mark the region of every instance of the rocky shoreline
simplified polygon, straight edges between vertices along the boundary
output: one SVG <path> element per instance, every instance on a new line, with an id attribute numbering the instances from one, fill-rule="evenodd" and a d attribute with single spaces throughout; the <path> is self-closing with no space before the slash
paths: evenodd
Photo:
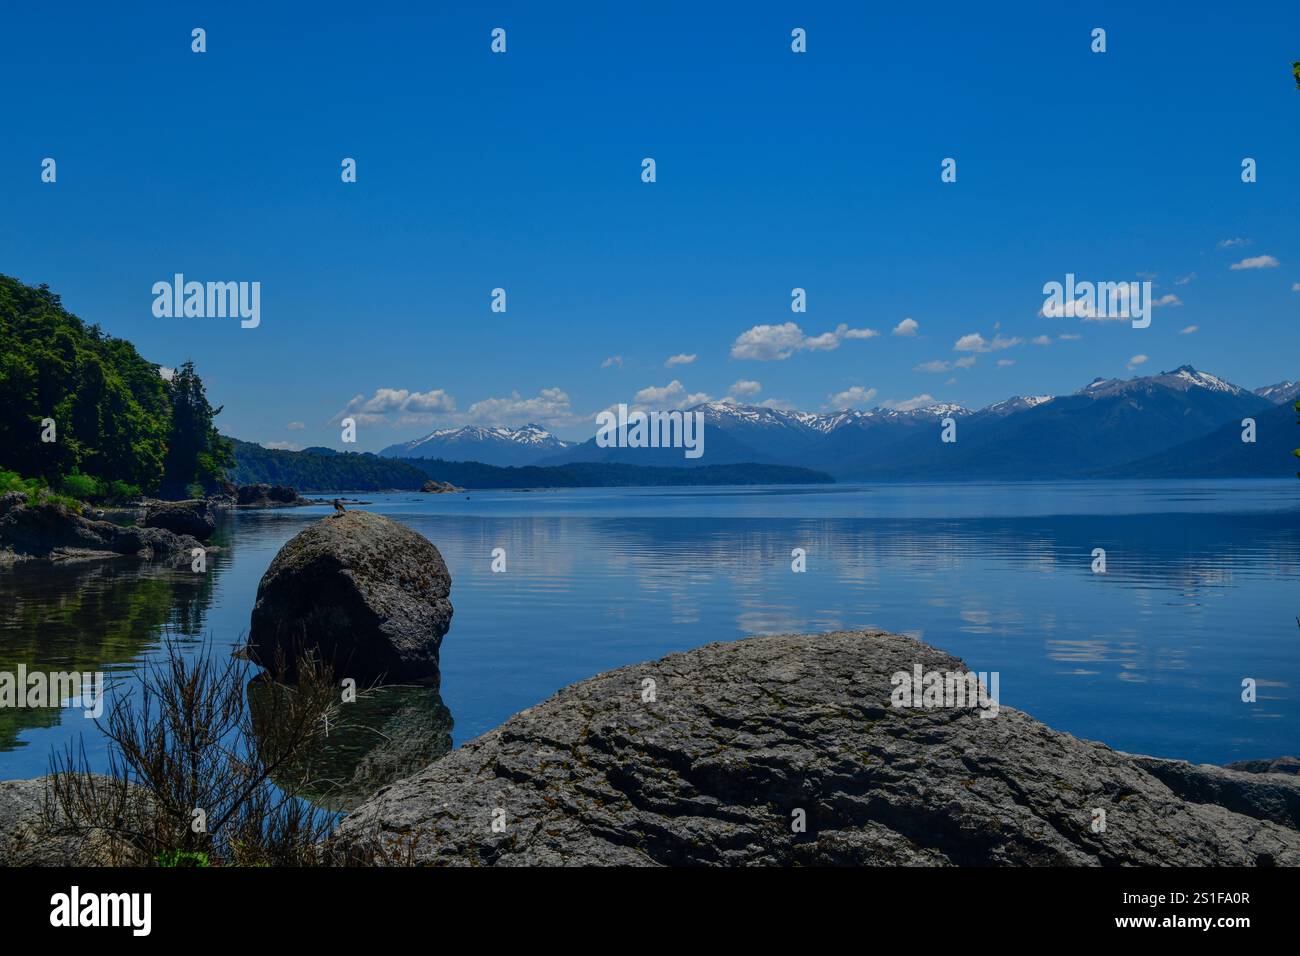
<path id="1" fill-rule="evenodd" d="M 249 656 L 265 662 L 306 633 L 339 675 L 375 682 L 427 681 L 431 694 L 396 698 L 390 723 L 402 739 L 373 760 L 349 755 L 339 773 L 353 784 L 347 793 L 321 797 L 351 811 L 321 849 L 329 862 L 392 860 L 433 865 L 557 865 L 1300 866 L 1300 763 L 1294 756 L 1216 767 L 1124 753 L 1050 728 L 1024 713 L 978 696 L 966 705 L 894 696 L 901 674 L 969 675 L 964 661 L 910 637 L 870 630 L 766 636 L 707 646 L 599 674 L 571 686 L 411 773 L 449 745 L 450 718 L 437 695 L 440 644 L 452 621 L 451 578 L 434 544 L 380 514 L 351 511 L 322 518 L 285 544 L 261 580 L 249 638 Z M 43 783 L 39 780 L 0 783 L 0 862 L 65 862 L 78 848 L 30 851 Z M 197 528 L 199 504 L 157 510 L 158 523 Z M 162 527 L 129 530 L 182 537 Z"/>
<path id="2" fill-rule="evenodd" d="M 149 560 L 172 559 L 189 561 L 194 550 L 207 550 L 199 539 L 190 534 L 178 533 L 167 528 L 147 525 L 122 525 L 95 517 L 86 517 L 58 503 L 44 502 L 29 504 L 25 494 L 12 492 L 0 497 L 0 567 L 23 561 L 64 562 L 132 556 Z"/>
<path id="3" fill-rule="evenodd" d="M 24 492 L 10 492 L 0 497 L 0 567 L 28 561 L 58 563 L 125 557 L 189 562 L 194 549 L 215 550 L 206 543 L 215 530 L 217 516 L 224 510 L 287 508 L 330 504 L 330 500 L 301 497 L 294 488 L 264 484 L 240 486 L 224 485 L 219 493 L 206 498 L 174 501 L 144 498 L 126 505 L 77 511 L 55 501 L 30 501 Z"/>
<path id="4" fill-rule="evenodd" d="M 411 776 L 381 790 L 342 823 L 331 844 L 342 853 L 373 840 L 401 843 L 420 863 L 466 865 L 1221 865 L 1300 865 L 1300 778 L 1287 773 L 1253 773 L 1127 754 L 1057 731 L 1008 706 L 987 720 L 975 709 L 891 707 L 891 676 L 920 664 L 926 671 L 967 672 L 963 661 L 910 638 L 882 631 L 776 635 L 714 645 L 611 671 L 572 685 Z M 1106 812 L 1104 830 L 1093 827 L 1099 810 Z"/>

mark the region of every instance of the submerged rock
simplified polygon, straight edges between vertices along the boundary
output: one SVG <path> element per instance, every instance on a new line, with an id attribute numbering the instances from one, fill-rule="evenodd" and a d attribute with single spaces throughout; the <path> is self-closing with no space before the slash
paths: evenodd
<path id="1" fill-rule="evenodd" d="M 437 681 L 439 646 L 451 623 L 450 576 L 438 550 L 421 535 L 383 516 L 359 510 L 322 518 L 286 543 L 275 557 L 259 585 L 249 633 L 249 656 L 264 667 L 274 667 L 279 649 L 291 666 L 299 647 L 317 648 L 339 678 L 354 677 L 359 683 Z"/>
<path id="2" fill-rule="evenodd" d="M 440 864 L 607 864 L 1160 865 L 1300 865 L 1300 833 L 1241 804 L 1227 806 L 1208 788 L 1190 799 L 1139 758 L 1056 731 L 1007 706 L 986 720 L 977 709 L 892 707 L 893 675 L 915 669 L 967 672 L 962 661 L 912 639 L 878 631 L 762 637 L 705 647 L 601 674 L 573 685 L 371 798 L 344 821 L 329 845 L 344 858 L 379 844 L 405 843 L 415 861 Z M 1093 832 L 1098 810 L 1106 811 L 1104 831 Z"/>
<path id="3" fill-rule="evenodd" d="M 425 482 L 420 490 L 423 493 L 433 493 L 438 494 L 459 493 L 465 490 L 456 486 L 448 482 L 442 482 L 430 479 Z"/>
<path id="4" fill-rule="evenodd" d="M 242 508 L 260 508 L 293 507 L 320 503 L 320 500 L 303 498 L 293 487 L 261 483 L 250 485 L 239 486 L 234 492 L 236 505 Z"/>

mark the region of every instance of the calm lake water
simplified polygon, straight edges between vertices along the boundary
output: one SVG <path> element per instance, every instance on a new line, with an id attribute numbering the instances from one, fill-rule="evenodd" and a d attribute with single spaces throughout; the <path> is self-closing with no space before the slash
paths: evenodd
<path id="1" fill-rule="evenodd" d="M 722 640 L 757 634 L 873 626 L 908 633 L 962 657 L 975 670 L 1000 672 L 1001 703 L 1025 710 L 1053 727 L 1130 751 L 1215 763 L 1300 752 L 1300 482 L 1223 481 L 570 490 L 459 495 L 361 494 L 373 509 L 415 528 L 438 545 L 452 574 L 453 625 L 442 646 L 442 691 L 396 690 L 369 703 L 371 733 L 338 739 L 344 771 L 363 787 L 480 734 L 567 684 L 607 669 Z M 139 664 L 157 653 L 163 631 L 209 638 L 223 650 L 242 642 L 260 577 L 281 545 L 329 509 L 311 508 L 233 514 L 222 523 L 206 576 L 151 567 L 132 560 L 0 571 L 0 669 L 101 669 L 116 681 L 115 695 L 130 691 Z M 93 762 L 105 759 L 101 737 L 77 709 L 0 711 L 0 780 L 45 774 L 51 750 L 82 736 Z M 790 552 L 798 546 L 807 552 L 807 573 L 792 574 Z M 1258 681 L 1259 702 L 1241 702 L 1242 678 Z M 491 551 L 506 548 L 507 573 L 491 573 Z M 1107 574 L 1091 573 L 1092 550 L 1107 551 Z"/>

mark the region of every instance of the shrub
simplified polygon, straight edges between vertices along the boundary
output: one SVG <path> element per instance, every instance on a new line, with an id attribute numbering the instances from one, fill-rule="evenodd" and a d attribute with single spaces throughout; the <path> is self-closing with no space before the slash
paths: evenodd
<path id="1" fill-rule="evenodd" d="M 209 643 L 187 655 L 175 637 L 165 639 L 163 658 L 147 665 L 138 690 L 117 701 L 99 728 L 109 740 L 109 767 L 106 775 L 92 772 L 83 746 L 52 757 L 50 794 L 43 811 L 43 827 L 50 836 L 75 836 L 100 848 L 108 864 L 176 866 L 290 866 L 319 864 L 317 845 L 332 828 L 336 815 L 316 809 L 297 797 L 294 783 L 275 785 L 271 777 L 300 758 L 324 736 L 339 702 L 331 670 L 309 654 L 298 655 L 296 684 L 267 696 L 268 709 L 253 715 L 246 690 L 254 666 L 238 657 L 219 658 Z M 272 672 L 288 673 L 281 658 Z"/>

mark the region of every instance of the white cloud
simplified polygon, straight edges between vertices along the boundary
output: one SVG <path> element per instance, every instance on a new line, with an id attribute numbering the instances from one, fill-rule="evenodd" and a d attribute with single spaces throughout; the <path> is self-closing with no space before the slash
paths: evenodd
<path id="1" fill-rule="evenodd" d="M 1176 285 L 1184 285 L 1188 284 L 1196 278 L 1197 274 L 1193 272 L 1185 276 L 1174 279 Z"/>
<path id="2" fill-rule="evenodd" d="M 1031 340 L 1033 345 L 1042 346 L 1051 346 L 1052 341 L 1049 335 L 1040 335 Z"/>
<path id="3" fill-rule="evenodd" d="M 285 429 L 292 430 L 304 430 L 306 427 L 305 423 L 298 421 L 288 422 Z"/>
<path id="4" fill-rule="evenodd" d="M 1148 356 L 1144 354 L 1134 355 L 1128 362 L 1127 365 L 1128 370 L 1132 371 L 1148 361 Z"/>
<path id="5" fill-rule="evenodd" d="M 834 332 L 827 332 L 816 336 L 810 336 L 805 338 L 802 344 L 802 348 L 809 350 L 820 351 L 828 351 L 838 348 L 840 341 Z"/>
<path id="6" fill-rule="evenodd" d="M 954 368 L 968 369 L 976 364 L 977 358 L 975 355 L 968 355 L 953 361 Z"/>
<path id="7" fill-rule="evenodd" d="M 877 337 L 880 333 L 876 330 L 864 328 L 860 329 L 850 328 L 845 324 L 837 325 L 836 335 L 842 339 L 853 340 L 861 340 Z"/>
<path id="8" fill-rule="evenodd" d="M 274 450 L 280 450 L 297 451 L 301 450 L 301 446 L 291 442 L 285 441 L 272 441 L 263 443 L 263 447 Z"/>
<path id="9" fill-rule="evenodd" d="M 795 322 L 788 322 L 781 325 L 757 325 L 743 333 L 736 339 L 731 348 L 730 353 L 733 358 L 757 360 L 761 361 L 786 359 L 800 349 L 804 340 L 803 332 Z"/>
<path id="10" fill-rule="evenodd" d="M 740 380 L 732 384 L 729 390 L 729 394 L 741 397 L 752 397 L 761 392 L 762 387 L 760 382 L 753 380 Z"/>
<path id="11" fill-rule="evenodd" d="M 1300 282 L 1294 282 L 1291 288 L 1291 291 L 1296 292 L 1300 292 Z"/>
<path id="12" fill-rule="evenodd" d="M 780 325 L 756 325 L 740 335 L 732 344 L 730 354 L 732 358 L 765 361 L 786 359 L 799 351 L 825 351 L 835 349 L 845 340 L 866 339 L 880 335 L 875 329 L 852 329 L 841 323 L 834 331 L 807 337 L 795 322 L 787 322 Z"/>
<path id="13" fill-rule="evenodd" d="M 520 425 L 528 423 L 553 424 L 568 424 L 574 420 L 569 396 L 560 387 L 542 388 L 536 397 L 524 398 L 515 390 L 509 397 L 485 399 L 472 404 L 465 413 L 466 423 L 487 424 Z"/>
<path id="14" fill-rule="evenodd" d="M 868 388 L 861 386 L 854 386 L 829 396 L 826 408 L 838 410 L 865 405 L 873 399 L 878 391 L 874 388 Z"/>
<path id="15" fill-rule="evenodd" d="M 1006 367 L 1016 365 L 1015 360 L 1009 359 L 999 359 L 996 363 L 998 367 Z"/>
<path id="16" fill-rule="evenodd" d="M 932 360 L 919 364 L 914 367 L 914 371 L 918 371 L 937 374 L 952 370 L 949 362 L 942 360 Z"/>
<path id="17" fill-rule="evenodd" d="M 1186 327 L 1180 330 L 1179 334 L 1187 335 L 1188 334 L 1192 334 L 1198 331 L 1199 326 L 1194 324 Z"/>
<path id="18" fill-rule="evenodd" d="M 1280 263 L 1276 258 L 1270 255 L 1262 255 L 1260 256 L 1247 258 L 1233 264 L 1229 268 L 1234 271 L 1241 270 L 1269 268 L 1276 268 Z"/>
<path id="19" fill-rule="evenodd" d="M 439 389 L 424 393 L 412 392 L 403 406 L 403 411 L 418 413 L 438 413 L 454 411 L 455 407 L 455 400 L 442 389 Z"/>
<path id="20" fill-rule="evenodd" d="M 158 369 L 159 376 L 165 381 L 171 381 L 175 375 L 175 371 L 173 368 L 164 366 L 159 366 Z"/>
<path id="21" fill-rule="evenodd" d="M 1151 301 L 1152 307 L 1173 306 L 1181 306 L 1183 303 L 1175 294 L 1169 293 Z"/>
<path id="22" fill-rule="evenodd" d="M 896 401 L 893 400 L 882 403 L 883 408 L 901 411 L 909 411 L 925 407 L 935 402 L 934 398 L 928 394 L 922 394 L 908 400 Z"/>
<path id="23" fill-rule="evenodd" d="M 1081 339 L 1083 335 L 1075 333 L 1062 333 L 1057 336 L 1058 340 L 1067 341 L 1075 341 Z"/>
<path id="24" fill-rule="evenodd" d="M 602 369 L 612 367 L 623 368 L 624 361 L 621 354 L 612 356 L 611 356 L 602 361 L 601 366 Z"/>
<path id="25" fill-rule="evenodd" d="M 1023 344 L 1023 339 L 1016 337 L 1006 337 L 997 332 L 992 340 L 986 340 L 980 333 L 970 333 L 959 338 L 953 346 L 954 351 L 979 352 L 986 352 L 1002 350 Z"/>
<path id="26" fill-rule="evenodd" d="M 1234 239 L 1221 240 L 1216 244 L 1216 248 L 1221 250 L 1223 249 L 1244 246 L 1251 244 L 1252 240 L 1245 238 L 1232 238 Z"/>
<path id="27" fill-rule="evenodd" d="M 671 356 L 665 362 L 665 367 L 671 367 L 679 365 L 691 364 L 697 360 L 698 354 L 686 354 L 682 353 Z"/>
<path id="28" fill-rule="evenodd" d="M 661 409 L 684 408 L 712 400 L 707 393 L 688 393 L 682 383 L 675 379 L 663 387 L 650 386 L 637 391 L 634 396 L 634 406 L 641 408 Z"/>
<path id="29" fill-rule="evenodd" d="M 909 317 L 899 322 L 892 330 L 892 334 L 896 336 L 907 337 L 915 337 L 919 324 L 913 319 Z"/>
<path id="30" fill-rule="evenodd" d="M 369 399 L 361 394 L 354 396 L 347 404 L 344 410 L 335 416 L 334 422 L 345 417 L 354 418 L 358 424 L 373 425 L 390 425 L 389 416 L 418 413 L 431 421 L 434 415 L 453 412 L 456 407 L 455 399 L 443 390 L 438 389 L 423 393 L 415 392 L 406 389 L 378 388 Z"/>

